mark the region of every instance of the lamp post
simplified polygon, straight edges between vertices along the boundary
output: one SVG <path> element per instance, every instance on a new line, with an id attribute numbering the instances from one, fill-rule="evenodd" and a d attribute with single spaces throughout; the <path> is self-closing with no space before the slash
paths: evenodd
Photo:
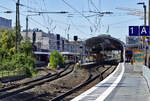
<path id="1" fill-rule="evenodd" d="M 147 53 L 147 49 L 145 41 L 146 36 L 145 38 L 145 36 L 141 37 L 143 38 L 143 43 L 145 50 L 145 65 L 147 65 L 147 60 L 148 62 L 147 56 L 148 58 Z M 136 4 L 141 5 L 143 5 L 144 11 L 144 26 L 146 26 L 146 7 L 145 2 L 140 2 Z"/>
<path id="2" fill-rule="evenodd" d="M 148 10 L 148 24 L 150 27 L 150 0 L 147 2 L 149 2 L 148 5 L 149 5 Z"/>
<path id="3" fill-rule="evenodd" d="M 136 4 L 141 5 L 143 5 L 144 11 L 144 24 L 146 27 L 146 7 L 145 2 L 140 2 Z"/>

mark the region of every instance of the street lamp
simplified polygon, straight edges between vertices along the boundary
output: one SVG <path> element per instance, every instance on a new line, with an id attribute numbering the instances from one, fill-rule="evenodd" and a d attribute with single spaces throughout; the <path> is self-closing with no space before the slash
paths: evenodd
<path id="1" fill-rule="evenodd" d="M 144 26 L 146 26 L 146 7 L 145 2 L 140 2 L 136 4 L 141 5 L 143 5 L 144 11 Z M 146 65 L 148 60 L 147 57 L 148 57 L 147 54 L 147 46 L 146 48 L 145 38 L 147 37 L 143 36 L 143 42 L 146 53 L 144 54 L 146 54 L 145 59 L 145 65 Z"/>
<path id="2" fill-rule="evenodd" d="M 144 11 L 144 24 L 146 27 L 146 7 L 145 2 L 140 2 L 136 4 L 141 5 L 143 5 Z"/>

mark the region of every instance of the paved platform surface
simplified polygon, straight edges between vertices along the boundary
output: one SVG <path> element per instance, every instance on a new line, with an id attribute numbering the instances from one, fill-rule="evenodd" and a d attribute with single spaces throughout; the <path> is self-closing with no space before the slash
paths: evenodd
<path id="1" fill-rule="evenodd" d="M 141 72 L 133 72 L 132 69 L 132 65 L 130 64 L 119 64 L 118 67 L 120 67 L 116 69 L 115 72 L 110 75 L 110 79 L 108 76 L 107 80 L 104 79 L 103 81 L 98 84 L 87 91 L 83 93 L 71 101 L 150 101 L 150 94 L 147 83 L 144 77 L 143 77 Z"/>
<path id="2" fill-rule="evenodd" d="M 147 83 L 143 76 L 142 77 L 142 73 L 138 72 L 133 72 L 130 64 L 125 64 L 125 71 L 121 80 L 119 84 L 118 85 L 105 100 L 106 101 L 150 101 L 150 94 Z"/>

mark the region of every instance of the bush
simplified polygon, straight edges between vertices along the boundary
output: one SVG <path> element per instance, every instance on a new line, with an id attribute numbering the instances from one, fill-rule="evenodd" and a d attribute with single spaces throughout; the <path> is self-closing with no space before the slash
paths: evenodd
<path id="1" fill-rule="evenodd" d="M 64 67 L 65 63 L 65 57 L 55 50 L 56 51 L 53 51 L 50 55 L 50 66 L 49 64 L 50 68 L 56 68 L 59 64 L 60 67 Z"/>
<path id="2" fill-rule="evenodd" d="M 35 59 L 31 56 L 25 56 L 25 54 L 23 53 L 18 54 L 20 53 L 16 54 L 14 54 L 11 59 L 3 59 L 3 60 L 0 65 L 0 69 L 3 70 L 12 70 L 25 69 L 24 73 L 25 72 L 28 76 L 33 76 L 36 72 L 35 68 L 34 70 L 35 63 Z"/>
<path id="3" fill-rule="evenodd" d="M 15 35 L 16 30 L 14 29 L 3 29 L 1 30 L 0 31 L 0 70 L 14 70 L 21 69 L 23 66 L 25 69 L 25 73 L 29 75 L 30 76 L 31 76 L 37 71 L 34 68 L 35 64 L 35 60 L 33 56 L 33 51 L 32 44 L 28 38 L 26 41 L 22 41 L 21 38 L 22 40 L 21 34 L 18 35 L 18 39 L 19 43 L 17 51 L 19 52 L 17 54 L 15 51 L 15 40 L 14 40 L 16 37 L 16 33 Z"/>
<path id="4" fill-rule="evenodd" d="M 77 70 L 80 66 L 81 68 L 80 63 L 76 63 L 74 67 L 75 70 Z"/>
<path id="5" fill-rule="evenodd" d="M 25 73 L 30 77 L 34 75 L 37 71 L 34 69 L 35 63 L 35 59 L 31 56 L 26 56 L 26 55 L 22 53 L 23 54 L 16 54 L 15 57 L 17 59 L 14 59 L 17 64 L 18 65 L 15 65 L 16 68 L 23 67 L 25 68 Z"/>

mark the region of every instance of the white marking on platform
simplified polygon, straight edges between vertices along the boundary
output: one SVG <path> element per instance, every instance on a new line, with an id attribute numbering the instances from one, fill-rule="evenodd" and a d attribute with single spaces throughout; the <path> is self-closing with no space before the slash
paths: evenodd
<path id="1" fill-rule="evenodd" d="M 124 73 L 124 63 L 122 63 L 118 65 L 117 68 L 118 69 L 114 69 L 116 70 L 111 74 L 98 84 L 95 86 L 86 91 L 80 95 L 70 101 L 79 101 L 88 95 L 95 90 L 100 86 L 106 82 L 118 71 L 121 64 L 123 65 L 123 69 L 121 74 L 120 73 L 119 78 L 121 79 L 122 75 L 121 78 L 120 75 L 123 74 Z M 118 80 L 117 80 L 110 86 L 115 86 L 117 84 Z M 117 82 L 116 83 L 116 81 L 117 81 Z M 98 86 L 97 87 L 97 85 L 98 85 Z M 107 90 L 107 92 L 108 92 L 108 91 Z M 98 101 L 98 100 L 97 99 L 97 101 Z M 99 101 L 100 101 L 100 100 L 99 99 Z M 102 100 L 101 99 L 101 101 L 102 101 Z M 120 80 L 119 80 L 119 81 L 120 81 Z"/>
<path id="2" fill-rule="evenodd" d="M 116 88 L 116 87 L 119 83 L 124 73 L 125 68 L 124 65 L 123 63 L 121 67 L 122 67 L 122 72 L 121 73 L 110 87 L 108 88 L 107 89 L 103 94 L 98 97 L 95 101 L 104 101 L 109 94 L 111 93 L 114 88 Z"/>

